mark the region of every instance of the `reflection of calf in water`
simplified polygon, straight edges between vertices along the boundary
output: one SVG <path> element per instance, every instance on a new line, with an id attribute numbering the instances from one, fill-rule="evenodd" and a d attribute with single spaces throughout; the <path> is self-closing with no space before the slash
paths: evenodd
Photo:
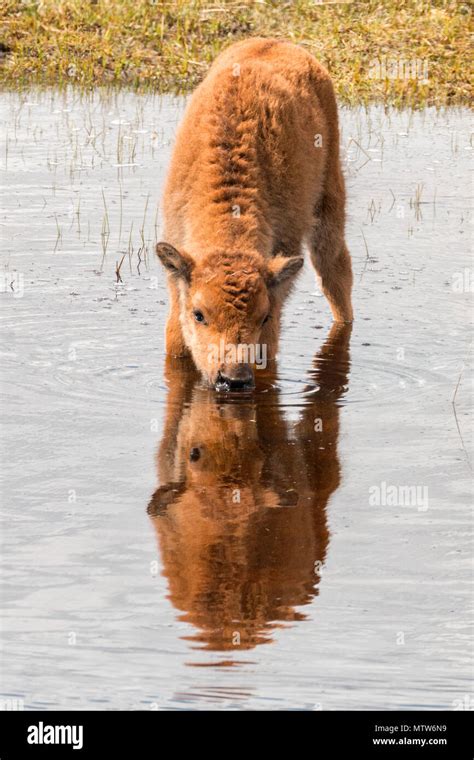
<path id="1" fill-rule="evenodd" d="M 201 630 L 193 639 L 213 650 L 247 649 L 270 640 L 270 632 L 280 621 L 303 620 L 305 616 L 293 608 L 309 603 L 318 592 L 319 570 L 325 559 L 328 542 L 326 504 L 341 480 L 337 449 L 339 422 L 338 402 L 345 389 L 348 375 L 350 326 L 334 324 L 325 344 L 315 357 L 309 376 L 310 384 L 292 422 L 287 420 L 276 389 L 244 399 L 226 400 L 197 384 L 198 378 L 188 362 L 169 359 L 166 370 L 169 389 L 164 434 L 156 457 L 161 485 L 151 499 L 148 509 L 157 533 L 172 603 L 186 614 L 181 618 Z"/>

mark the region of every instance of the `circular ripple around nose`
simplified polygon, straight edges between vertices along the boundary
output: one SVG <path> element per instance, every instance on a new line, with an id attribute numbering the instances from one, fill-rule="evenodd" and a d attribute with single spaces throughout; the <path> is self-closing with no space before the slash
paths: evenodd
<path id="1" fill-rule="evenodd" d="M 360 350 L 355 346 L 354 351 L 355 358 L 348 371 L 336 364 L 331 369 L 331 386 L 328 393 L 337 392 L 339 404 L 363 404 L 369 406 L 375 406 L 381 403 L 392 403 L 396 400 L 403 398 L 404 403 L 417 400 L 418 396 L 433 388 L 443 386 L 450 382 L 450 378 L 457 365 L 455 361 L 448 361 L 441 369 L 410 365 L 406 362 L 390 361 L 373 358 L 361 360 Z M 320 394 L 327 395 L 328 389 L 324 384 L 324 372 L 318 376 L 318 372 L 309 373 L 300 360 L 301 366 L 297 369 L 295 359 L 289 361 L 294 369 L 290 372 L 283 369 L 271 390 L 278 394 L 279 402 L 285 405 L 303 404 Z M 262 393 L 268 392 L 265 388 Z"/>

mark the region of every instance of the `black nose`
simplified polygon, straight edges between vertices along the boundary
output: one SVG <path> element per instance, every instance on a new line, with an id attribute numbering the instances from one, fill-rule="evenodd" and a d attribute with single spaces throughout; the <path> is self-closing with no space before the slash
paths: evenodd
<path id="1" fill-rule="evenodd" d="M 216 389 L 220 391 L 224 391 L 247 390 L 253 387 L 254 383 L 253 373 L 249 365 L 245 364 L 238 364 L 223 372 L 224 371 L 219 371 L 216 382 Z"/>

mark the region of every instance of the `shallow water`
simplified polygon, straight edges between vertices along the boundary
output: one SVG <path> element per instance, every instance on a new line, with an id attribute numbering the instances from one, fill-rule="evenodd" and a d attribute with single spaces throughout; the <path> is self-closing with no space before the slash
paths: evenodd
<path id="1" fill-rule="evenodd" d="M 151 253 L 161 227 L 157 204 L 183 100 L 126 94 L 83 97 L 70 93 L 3 94 L 2 129 L 6 129 L 4 209 L 1 218 L 2 256 L 3 542 L 2 698 L 23 700 L 25 708 L 63 709 L 282 709 L 451 709 L 472 691 L 469 633 L 471 457 L 469 340 L 472 270 L 468 256 L 470 212 L 467 163 L 471 155 L 467 111 L 385 112 L 381 109 L 341 111 L 343 154 L 349 196 L 348 241 L 354 261 L 354 329 L 334 329 L 308 264 L 287 307 L 277 374 L 262 373 L 253 396 L 232 401 L 204 389 L 187 364 L 164 362 L 163 333 L 168 300 L 162 271 Z"/>

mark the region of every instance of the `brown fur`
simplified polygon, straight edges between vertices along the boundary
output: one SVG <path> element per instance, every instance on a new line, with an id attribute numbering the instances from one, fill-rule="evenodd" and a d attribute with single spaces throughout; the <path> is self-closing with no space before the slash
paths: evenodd
<path id="1" fill-rule="evenodd" d="M 308 392 L 298 420 L 287 421 L 277 391 L 244 398 L 244 403 L 219 402 L 220 397 L 201 386 L 186 363 L 167 358 L 168 397 L 165 428 L 156 459 L 160 484 L 148 506 L 157 535 L 172 602 L 183 614 L 182 619 L 201 629 L 192 639 L 213 650 L 247 649 L 269 640 L 271 631 L 280 622 L 305 618 L 295 607 L 309 603 L 318 592 L 320 564 L 325 560 L 329 536 L 325 506 L 341 480 L 337 449 L 339 429 L 339 400 L 346 387 L 349 365 L 350 325 L 333 325 L 329 338 L 313 362 Z M 322 431 L 315 422 L 321 418 Z"/>
<path id="2" fill-rule="evenodd" d="M 165 243 L 158 244 L 157 253 L 169 272 L 171 307 L 166 334 L 167 353 L 178 357 L 190 352 L 198 369 L 213 383 L 223 366 L 209 358 L 209 347 L 223 340 L 226 344 L 265 343 L 270 360 L 277 352 L 281 308 L 302 263 L 302 247 L 305 242 L 336 321 L 352 321 L 351 293 L 352 277 L 350 258 L 344 241 L 345 189 L 340 165 L 337 109 L 330 76 L 310 54 L 289 42 L 254 38 L 231 46 L 216 59 L 208 74 L 191 98 L 177 137 L 164 195 Z M 198 308 L 208 324 L 196 323 L 193 313 Z"/>

